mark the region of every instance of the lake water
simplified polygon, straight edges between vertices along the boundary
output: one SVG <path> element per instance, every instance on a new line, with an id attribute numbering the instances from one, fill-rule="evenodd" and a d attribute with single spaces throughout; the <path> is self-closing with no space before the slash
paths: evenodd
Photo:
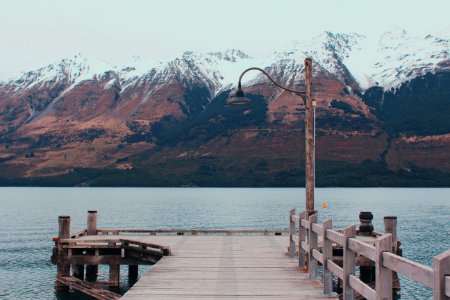
<path id="1" fill-rule="evenodd" d="M 268 189 L 238 188 L 40 188 L 0 188 L 0 299 L 88 299 L 75 294 L 67 296 L 55 295 L 53 288 L 55 269 L 50 260 L 53 245 L 52 237 L 57 235 L 58 226 L 57 219 L 59 215 L 70 215 L 72 219 L 72 231 L 86 227 L 87 210 L 98 210 L 98 228 L 127 228 L 152 229 L 156 228 L 179 229 L 288 229 L 288 210 L 295 207 L 299 211 L 304 208 L 304 189 L 288 188 Z M 320 219 L 332 218 L 334 227 L 342 227 L 359 222 L 358 215 L 360 211 L 373 211 L 375 230 L 382 231 L 384 215 L 398 215 L 398 236 L 402 243 L 404 256 L 429 266 L 434 256 L 450 248 L 450 189 L 376 188 L 317 188 L 316 199 Z M 401 299 L 428 299 L 432 296 L 429 290 L 401 277 Z M 122 279 L 122 292 L 128 288 L 125 268 Z M 102 279 L 106 280 L 107 268 L 100 268 Z M 322 209 L 323 200 L 327 202 L 328 209 Z"/>

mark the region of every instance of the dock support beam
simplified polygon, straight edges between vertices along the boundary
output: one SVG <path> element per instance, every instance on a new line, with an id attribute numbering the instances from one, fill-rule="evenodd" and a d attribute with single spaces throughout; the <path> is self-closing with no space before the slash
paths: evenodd
<path id="1" fill-rule="evenodd" d="M 138 275 L 138 265 L 129 265 L 128 272 L 128 278 L 130 283 L 133 284 L 137 281 Z"/>
<path id="2" fill-rule="evenodd" d="M 113 284 L 117 286 L 119 286 L 120 270 L 120 264 L 110 264 L 109 267 L 109 281 Z"/>
<path id="3" fill-rule="evenodd" d="M 87 222 L 87 235 L 97 235 L 97 211 L 91 210 L 88 211 Z M 98 269 L 98 265 L 87 265 L 86 268 L 86 280 L 91 281 L 96 281 L 97 279 Z"/>
<path id="4" fill-rule="evenodd" d="M 56 273 L 57 278 L 68 276 L 70 276 L 70 264 L 67 262 L 68 250 L 63 248 L 59 240 L 70 238 L 70 220 L 71 222 L 70 216 L 59 216 L 58 220 L 59 226 L 57 248 L 57 275 Z M 57 282 L 55 282 L 55 290 L 61 292 L 67 292 L 70 288 Z"/>
<path id="5" fill-rule="evenodd" d="M 77 278 L 81 280 L 84 280 L 84 265 L 72 265 L 72 273 L 73 277 Z"/>

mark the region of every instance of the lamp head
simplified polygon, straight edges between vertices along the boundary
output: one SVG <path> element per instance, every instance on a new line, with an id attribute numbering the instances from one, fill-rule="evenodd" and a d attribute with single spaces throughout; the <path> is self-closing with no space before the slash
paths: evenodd
<path id="1" fill-rule="evenodd" d="M 251 104 L 252 102 L 250 99 L 246 98 L 244 93 L 240 86 L 239 87 L 237 90 L 234 95 L 230 95 L 230 97 L 227 101 L 227 105 L 234 106 L 242 106 Z"/>

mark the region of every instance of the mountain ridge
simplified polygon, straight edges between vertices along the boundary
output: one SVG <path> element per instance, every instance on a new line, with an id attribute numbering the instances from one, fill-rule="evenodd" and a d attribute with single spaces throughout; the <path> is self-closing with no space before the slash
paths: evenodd
<path id="1" fill-rule="evenodd" d="M 162 164 L 186 164 L 177 173 L 186 168 L 195 173 L 201 160 L 208 156 L 219 165 L 215 171 L 224 169 L 220 164 L 240 154 L 244 144 L 249 152 L 246 168 L 255 168 L 249 162 L 267 161 L 271 172 L 289 172 L 290 164 L 296 161 L 303 129 L 304 105 L 300 100 L 274 86 L 263 75 L 256 72 L 247 73 L 243 80 L 244 89 L 255 101 L 255 107 L 236 109 L 225 108 L 225 97 L 235 88 L 240 73 L 248 67 L 260 66 L 283 85 L 303 89 L 303 61 L 306 56 L 313 59 L 313 91 L 318 104 L 316 109 L 318 160 L 348 164 L 360 164 L 368 160 L 382 164 L 389 170 L 450 170 L 450 166 L 437 161 L 449 158 L 444 149 L 450 149 L 450 141 L 445 137 L 450 130 L 445 117 L 449 108 L 449 75 L 448 39 L 443 34 L 430 34 L 421 38 L 411 37 L 403 30 L 394 30 L 376 39 L 373 50 L 378 56 L 364 55 L 371 43 L 364 35 L 326 32 L 308 41 L 295 42 L 263 59 L 255 58 L 237 49 L 203 53 L 188 51 L 175 58 L 162 61 L 148 61 L 135 57 L 125 65 L 115 66 L 80 54 L 23 74 L 18 78 L 0 81 L 0 177 L 38 177 L 65 174 L 78 168 L 117 169 L 154 168 Z M 282 159 L 279 166 L 269 163 Z M 143 159 L 144 153 L 150 153 L 148 159 Z M 273 150 L 266 153 L 265 146 Z"/>

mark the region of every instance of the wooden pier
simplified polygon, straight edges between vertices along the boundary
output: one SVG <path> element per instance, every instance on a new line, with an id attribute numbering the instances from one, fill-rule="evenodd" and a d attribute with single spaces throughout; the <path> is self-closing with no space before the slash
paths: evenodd
<path id="1" fill-rule="evenodd" d="M 89 212 L 87 229 L 70 234 L 70 217 L 64 216 L 59 218 L 60 228 L 52 259 L 57 266 L 56 290 L 73 289 L 97 299 L 111 300 L 164 299 L 352 299 L 360 298 L 373 299 L 393 299 L 393 281 L 397 272 L 433 289 L 434 299 L 450 299 L 450 250 L 433 258 L 433 267 L 425 266 L 397 255 L 398 246 L 395 228 L 396 218 L 385 218 L 385 233 L 372 233 L 368 236 L 358 235 L 355 224 L 340 230 L 333 230 L 331 220 L 326 220 L 321 224 L 317 223 L 317 214 L 307 217 L 306 211 L 296 215 L 292 209 L 289 214 L 289 230 L 134 230 L 96 229 L 97 214 L 93 211 Z M 133 286 L 125 295 L 121 296 L 103 288 L 119 285 L 120 265 L 129 265 L 129 277 L 137 280 L 138 266 L 144 264 L 153 265 Z M 374 271 L 375 283 L 355 276 L 355 269 L 369 265 Z M 109 282 L 96 282 L 97 270 L 99 264 L 110 265 Z M 342 293 L 334 293 L 338 280 L 342 285 Z"/>

